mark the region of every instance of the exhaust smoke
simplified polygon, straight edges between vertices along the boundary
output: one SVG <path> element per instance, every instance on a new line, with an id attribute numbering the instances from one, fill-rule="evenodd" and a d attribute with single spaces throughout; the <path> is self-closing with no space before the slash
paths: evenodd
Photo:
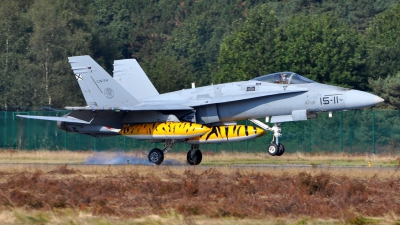
<path id="1" fill-rule="evenodd" d="M 111 153 L 107 153 L 97 152 L 92 156 L 87 159 L 84 163 L 84 164 L 91 165 L 124 165 L 128 164 L 133 165 L 155 165 L 155 164 L 148 161 L 147 154 L 140 154 L 130 155 L 119 152 Z M 170 160 L 166 160 L 161 164 L 164 165 L 183 165 L 185 164 L 173 159 L 168 159 Z"/>

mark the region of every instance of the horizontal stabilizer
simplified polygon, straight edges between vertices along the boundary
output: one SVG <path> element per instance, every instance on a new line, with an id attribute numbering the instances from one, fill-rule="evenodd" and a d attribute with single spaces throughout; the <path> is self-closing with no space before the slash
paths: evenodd
<path id="1" fill-rule="evenodd" d="M 61 117 L 43 116 L 37 116 L 21 115 L 17 115 L 18 117 L 34 119 L 44 120 L 53 121 L 69 122 L 74 123 L 89 124 L 91 123 L 83 120 L 77 119 L 73 117 Z"/>

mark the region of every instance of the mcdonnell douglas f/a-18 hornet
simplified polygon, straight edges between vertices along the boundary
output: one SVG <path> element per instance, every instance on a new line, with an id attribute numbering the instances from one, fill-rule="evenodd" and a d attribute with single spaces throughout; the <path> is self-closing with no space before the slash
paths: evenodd
<path id="1" fill-rule="evenodd" d="M 267 149 L 269 154 L 273 156 L 281 156 L 285 150 L 283 144 L 279 142 L 282 122 L 298 121 L 316 118 L 319 112 L 328 112 L 371 107 L 385 100 L 372 94 L 356 90 L 318 83 L 293 72 L 282 72 L 265 75 L 246 81 L 227 83 L 207 86 L 181 90 L 160 95 L 135 59 L 119 60 L 114 61 L 114 78 L 110 75 L 88 55 L 68 57 L 68 59 L 88 105 L 84 107 L 65 107 L 72 112 L 62 117 L 51 117 L 18 115 L 21 117 L 56 121 L 59 128 L 65 131 L 91 135 L 98 137 L 105 136 L 124 135 L 128 137 L 156 142 L 164 142 L 164 149 L 153 148 L 148 155 L 149 161 L 158 165 L 163 162 L 165 154 L 173 147 L 174 143 L 183 142 L 191 145 L 190 149 L 187 154 L 187 162 L 192 165 L 198 165 L 202 159 L 202 154 L 199 148 L 199 144 L 208 143 L 217 143 L 247 140 L 262 136 L 268 131 L 273 132 L 272 140 Z M 238 125 L 236 121 L 249 120 L 258 126 Z M 274 126 L 270 127 L 256 118 L 264 118 Z"/>

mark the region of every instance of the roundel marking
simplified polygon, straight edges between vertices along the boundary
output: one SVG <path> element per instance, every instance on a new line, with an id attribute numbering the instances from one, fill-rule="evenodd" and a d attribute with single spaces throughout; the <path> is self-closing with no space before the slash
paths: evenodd
<path id="1" fill-rule="evenodd" d="M 106 97 L 110 99 L 112 99 L 114 96 L 114 91 L 110 88 L 105 88 L 104 91 L 105 98 Z"/>

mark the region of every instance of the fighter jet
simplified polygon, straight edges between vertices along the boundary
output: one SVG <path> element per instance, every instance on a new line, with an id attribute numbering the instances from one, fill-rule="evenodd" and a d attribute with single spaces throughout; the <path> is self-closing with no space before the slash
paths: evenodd
<path id="1" fill-rule="evenodd" d="M 56 121 L 59 128 L 69 132 L 75 132 L 99 137 L 121 135 L 138 139 L 164 143 L 164 149 L 153 148 L 148 155 L 149 161 L 158 165 L 163 162 L 165 154 L 178 142 L 183 142 L 191 145 L 187 155 L 187 162 L 191 165 L 199 165 L 202 160 L 202 155 L 199 145 L 205 143 L 218 143 L 247 140 L 262 136 L 268 131 L 273 131 L 272 140 L 267 149 L 268 153 L 272 156 L 281 156 L 285 150 L 284 145 L 279 140 L 282 122 L 299 121 L 316 118 L 319 113 L 370 107 L 384 101 L 381 97 L 366 92 L 319 83 L 293 72 L 281 72 L 265 75 L 246 81 L 234 82 L 187 89 L 161 94 L 156 89 L 135 60 L 118 60 L 114 62 L 114 79 L 107 72 L 88 55 L 68 58 L 87 104 L 85 107 L 73 106 L 65 107 L 72 112 L 62 117 L 30 116 L 20 115 L 20 117 Z M 258 126 L 238 125 L 236 121 L 249 120 Z M 275 125 L 271 127 L 256 118 L 262 118 Z"/>

